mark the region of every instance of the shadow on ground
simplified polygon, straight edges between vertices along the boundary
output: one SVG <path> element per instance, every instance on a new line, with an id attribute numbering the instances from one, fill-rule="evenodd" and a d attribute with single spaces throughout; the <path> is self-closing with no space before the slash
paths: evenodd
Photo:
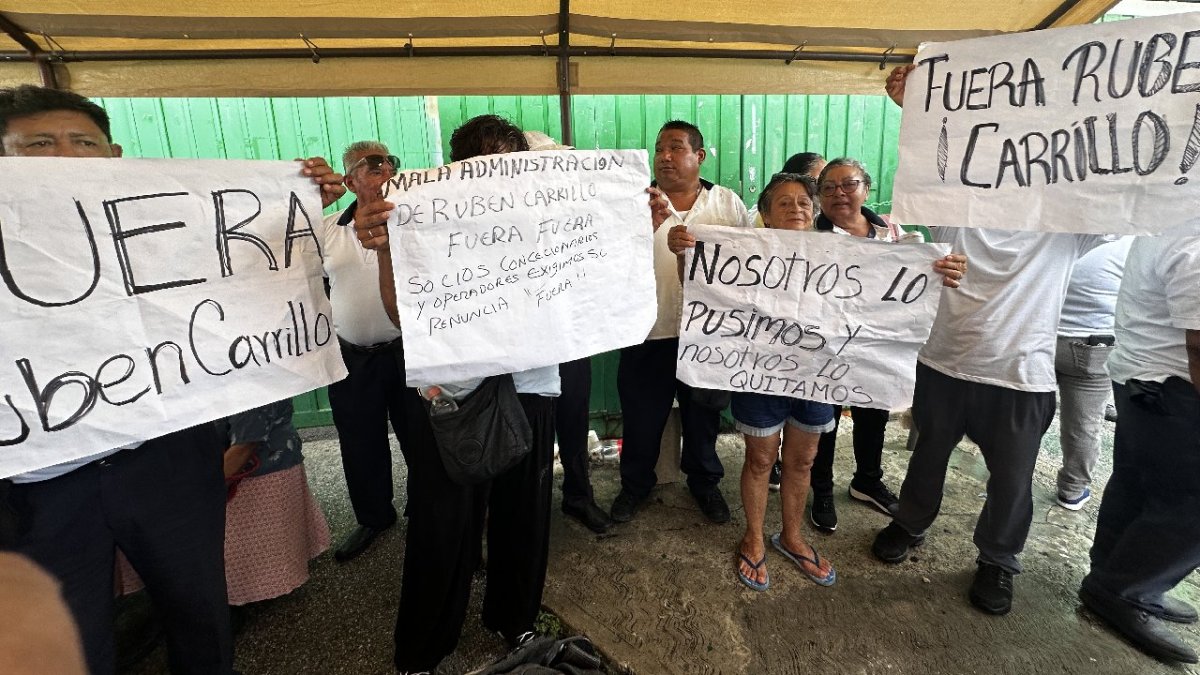
<path id="1" fill-rule="evenodd" d="M 744 525 L 737 492 L 742 455 L 741 438 L 723 435 L 718 446 L 728 474 L 721 484 L 735 512 L 731 524 L 708 525 L 682 484 L 661 485 L 635 520 L 601 537 L 560 516 L 556 492 L 545 606 L 573 630 L 590 636 L 619 670 L 645 674 L 936 673 L 1028 673 L 1101 674 L 1200 673 L 1200 669 L 1167 666 L 1139 653 L 1080 608 L 1075 594 L 1085 569 L 1099 499 L 1074 514 L 1052 505 L 1059 458 L 1057 423 L 1046 435 L 1035 481 L 1035 522 L 1023 559 L 1025 573 L 1017 577 L 1014 610 L 1006 617 L 985 616 L 969 606 L 965 594 L 975 567 L 971 534 L 981 503 L 987 471 L 976 449 L 964 442 L 952 459 L 942 511 L 925 544 L 908 563 L 887 567 L 869 556 L 870 541 L 888 519 L 848 498 L 845 491 L 853 466 L 849 420 L 842 424 L 837 465 L 839 528 L 833 536 L 806 529 L 806 536 L 839 570 L 839 583 L 827 590 L 809 582 L 781 556 L 768 554 L 771 589 L 758 594 L 737 583 L 732 552 Z M 327 552 L 313 563 L 311 581 L 289 596 L 249 608 L 237 644 L 237 666 L 245 675 L 309 673 L 390 673 L 393 627 L 404 550 L 403 520 L 360 559 L 339 566 Z M 310 482 L 328 517 L 336 541 L 353 527 L 335 440 L 330 429 L 307 430 L 305 451 Z M 478 623 L 483 576 L 479 575 L 459 650 L 443 662 L 438 673 L 464 673 L 501 655 L 504 645 Z M 884 463 L 889 482 L 897 490 L 908 459 L 901 427 L 891 422 Z M 616 463 L 593 463 L 593 482 L 599 503 L 607 507 L 619 488 Z M 1111 469 L 1111 423 L 1094 489 L 1099 495 Z M 162 648 L 127 673 L 166 673 Z M 1200 604 L 1200 575 L 1194 573 L 1176 593 Z M 767 532 L 779 530 L 779 499 L 771 496 Z M 397 466 L 398 506 L 403 506 L 404 467 Z M 1200 648 L 1200 627 L 1178 628 Z"/>

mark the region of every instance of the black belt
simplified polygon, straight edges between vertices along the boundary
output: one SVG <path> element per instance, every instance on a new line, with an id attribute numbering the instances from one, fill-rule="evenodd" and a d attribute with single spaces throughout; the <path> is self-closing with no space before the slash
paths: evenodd
<path id="1" fill-rule="evenodd" d="M 1115 337 L 1112 335 L 1093 335 L 1087 337 L 1085 341 L 1088 346 L 1115 346 Z"/>
<path id="2" fill-rule="evenodd" d="M 339 337 L 339 341 L 342 346 L 349 351 L 357 353 L 368 354 L 373 354 L 389 350 L 397 346 L 401 343 L 402 338 L 399 337 L 393 340 L 368 346 L 360 346 L 345 340 Z"/>

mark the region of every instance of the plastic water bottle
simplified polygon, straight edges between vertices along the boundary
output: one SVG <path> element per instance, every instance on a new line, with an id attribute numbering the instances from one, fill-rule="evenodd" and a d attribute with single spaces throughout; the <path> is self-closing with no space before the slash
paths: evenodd
<path id="1" fill-rule="evenodd" d="M 418 394 L 431 403 L 430 415 L 435 416 L 447 414 L 458 410 L 458 403 L 438 385 L 431 385 L 426 387 L 422 387 L 418 389 Z"/>

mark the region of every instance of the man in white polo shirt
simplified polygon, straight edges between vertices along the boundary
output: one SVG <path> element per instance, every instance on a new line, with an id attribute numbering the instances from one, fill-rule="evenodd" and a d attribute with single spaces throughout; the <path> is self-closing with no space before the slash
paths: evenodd
<path id="1" fill-rule="evenodd" d="M 377 253 L 359 246 L 354 227 L 357 200 L 341 212 L 324 219 L 324 269 L 328 281 L 335 328 L 349 376 L 328 387 L 330 405 L 339 440 L 347 489 L 358 526 L 335 548 L 335 559 L 343 563 L 363 553 L 380 533 L 395 523 L 392 457 L 388 433 L 389 421 L 404 453 L 410 443 L 408 421 L 415 415 L 425 415 L 415 388 L 406 387 L 401 332 L 388 317 L 379 291 Z M 346 187 L 357 195 L 367 182 L 376 187 L 396 172 L 398 161 L 379 141 L 359 141 L 349 146 L 343 156 Z"/>
<path id="2" fill-rule="evenodd" d="M 687 475 L 688 487 L 707 519 L 717 523 L 727 522 L 731 514 L 718 486 L 724 471 L 715 449 L 720 411 L 698 401 L 697 390 L 676 379 L 676 357 L 682 306 L 682 284 L 679 273 L 679 258 L 667 248 L 668 233 L 673 226 L 699 224 L 751 227 L 747 211 L 738 194 L 700 178 L 700 168 L 707 155 L 699 128 L 687 122 L 673 121 L 664 124 L 657 137 L 654 157 L 655 185 L 669 198 L 671 215 L 655 232 L 654 259 L 658 301 L 658 318 L 645 342 L 621 350 L 618 372 L 618 388 L 624 424 L 623 448 L 620 460 L 621 489 L 610 510 L 613 522 L 629 522 L 657 482 L 655 471 L 662 434 L 675 399 L 679 402 L 683 441 L 681 467 Z"/>
<path id="3" fill-rule="evenodd" d="M 1080 597 L 1084 604 L 1144 651 L 1160 659 L 1190 663 L 1198 662 L 1196 651 L 1166 627 L 1165 622 L 1196 623 L 1197 609 L 1166 594 L 1200 566 L 1200 222 L 1156 237 L 1139 237 L 1131 246 L 1116 307 L 1116 346 L 1108 361 L 1118 413 L 1112 475 L 1104 491 L 1091 552 L 1091 570 L 1082 583 Z"/>

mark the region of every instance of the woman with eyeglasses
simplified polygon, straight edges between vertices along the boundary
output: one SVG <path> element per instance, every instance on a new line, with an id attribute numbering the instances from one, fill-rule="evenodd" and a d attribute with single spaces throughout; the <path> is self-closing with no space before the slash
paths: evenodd
<path id="1" fill-rule="evenodd" d="M 865 206 L 872 182 L 871 177 L 861 162 L 844 156 L 830 161 L 821 172 L 818 181 L 820 212 L 815 225 L 815 230 L 893 242 L 921 242 L 925 239 L 919 232 L 906 232 Z M 850 406 L 850 413 L 854 422 L 853 443 L 856 461 L 856 470 L 849 487 L 849 497 L 875 507 L 885 514 L 892 514 L 898 504 L 898 498 L 883 481 L 882 456 L 885 428 L 889 415 L 887 410 Z M 836 407 L 832 429 L 822 434 L 812 469 L 811 488 L 814 496 L 809 519 L 818 530 L 828 533 L 836 531 L 837 517 L 833 494 L 833 468 L 838 424 L 843 408 Z"/>

